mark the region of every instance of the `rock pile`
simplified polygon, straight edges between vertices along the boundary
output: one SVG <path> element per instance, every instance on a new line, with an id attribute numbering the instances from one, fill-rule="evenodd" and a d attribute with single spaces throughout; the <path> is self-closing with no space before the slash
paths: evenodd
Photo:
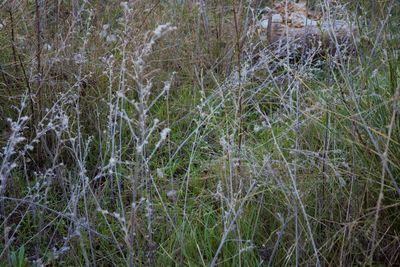
<path id="1" fill-rule="evenodd" d="M 283 1 L 275 4 L 273 8 L 266 11 L 259 22 L 261 33 L 261 37 L 277 48 L 282 48 L 289 42 L 293 48 L 307 48 L 319 46 L 332 47 L 336 49 L 338 45 L 346 49 L 351 49 L 353 42 L 354 28 L 351 22 L 333 19 L 332 16 L 323 17 L 321 13 L 314 11 L 308 9 L 305 2 L 296 3 L 291 1 Z"/>

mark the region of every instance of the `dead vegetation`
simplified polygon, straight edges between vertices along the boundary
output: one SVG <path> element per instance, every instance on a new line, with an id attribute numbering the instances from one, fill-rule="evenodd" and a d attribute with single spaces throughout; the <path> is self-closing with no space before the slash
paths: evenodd
<path id="1" fill-rule="evenodd" d="M 117 1 L 59 0 L 5 1 L 0 6 L 0 266 L 194 266 L 396 266 L 400 259 L 400 188 L 400 121 L 399 112 L 400 78 L 399 33 L 400 3 L 395 0 L 338 1 L 324 0 L 293 1 L 245 0 L 147 0 Z"/>

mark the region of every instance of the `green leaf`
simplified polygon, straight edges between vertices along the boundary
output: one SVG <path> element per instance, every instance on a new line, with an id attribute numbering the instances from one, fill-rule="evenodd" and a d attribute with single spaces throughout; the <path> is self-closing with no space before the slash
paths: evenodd
<path id="1" fill-rule="evenodd" d="M 11 262 L 12 266 L 16 267 L 17 265 L 17 259 L 16 254 L 17 253 L 13 252 L 12 251 L 11 255 L 10 259 L 11 257 Z"/>

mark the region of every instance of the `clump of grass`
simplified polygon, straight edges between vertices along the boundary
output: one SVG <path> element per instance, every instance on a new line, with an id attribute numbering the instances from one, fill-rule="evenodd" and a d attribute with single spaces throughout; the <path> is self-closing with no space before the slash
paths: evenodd
<path id="1" fill-rule="evenodd" d="M 198 5 L 188 1 L 141 1 L 114 3 L 82 1 L 23 2 L 6 2 L 0 14 L 0 114 L 2 121 L 0 179 L 0 264 L 14 266 L 41 265 L 217 266 L 346 265 L 395 265 L 399 260 L 399 216 L 400 130 L 399 111 L 400 79 L 397 22 L 400 8 L 396 1 L 340 4 L 334 8 L 326 1 L 311 1 L 315 8 L 336 14 L 358 23 L 354 53 L 347 53 L 333 37 L 336 49 L 310 48 L 304 54 L 289 53 L 277 55 L 270 44 L 258 38 L 258 16 L 267 1 L 199 1 Z M 372 22 L 365 14 L 376 8 Z"/>

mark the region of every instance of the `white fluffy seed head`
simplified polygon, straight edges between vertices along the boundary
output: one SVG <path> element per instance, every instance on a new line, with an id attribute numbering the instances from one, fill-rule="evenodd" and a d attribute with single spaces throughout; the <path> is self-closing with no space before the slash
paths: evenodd
<path id="1" fill-rule="evenodd" d="M 165 128 L 165 130 L 164 128 L 160 134 L 160 138 L 161 140 L 165 140 L 171 130 L 169 128 Z"/>

